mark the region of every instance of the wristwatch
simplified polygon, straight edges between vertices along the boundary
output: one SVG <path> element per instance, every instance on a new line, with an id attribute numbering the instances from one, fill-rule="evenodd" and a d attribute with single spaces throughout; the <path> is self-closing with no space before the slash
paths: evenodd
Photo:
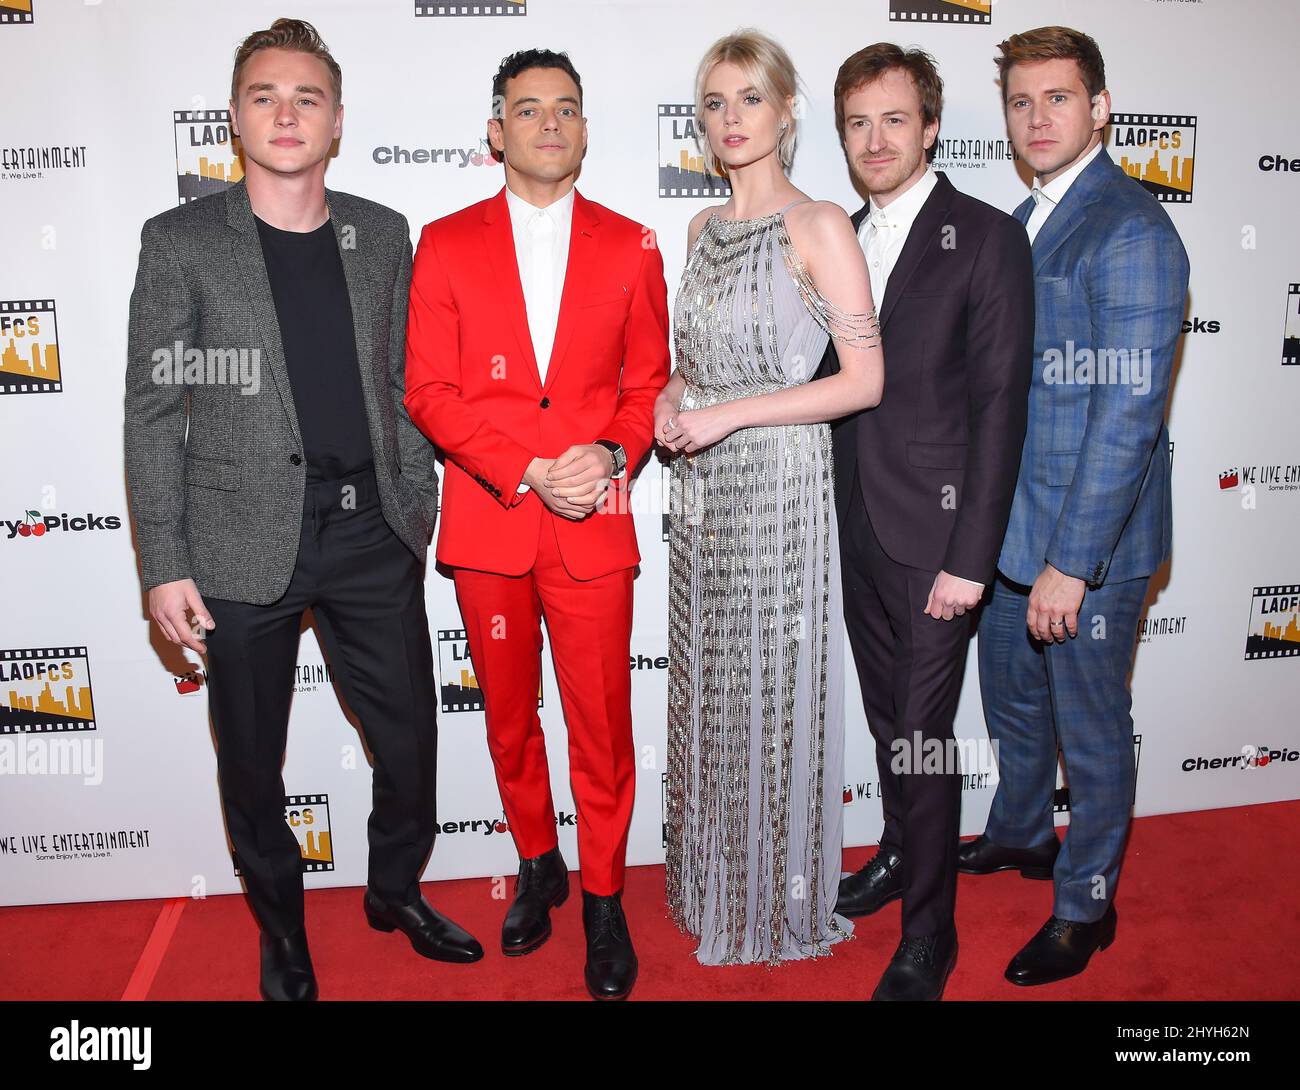
<path id="1" fill-rule="evenodd" d="M 625 474 L 627 460 L 625 450 L 621 445 L 606 439 L 596 439 L 594 445 L 600 445 L 611 453 L 613 460 L 613 471 L 610 479 L 619 479 Z"/>

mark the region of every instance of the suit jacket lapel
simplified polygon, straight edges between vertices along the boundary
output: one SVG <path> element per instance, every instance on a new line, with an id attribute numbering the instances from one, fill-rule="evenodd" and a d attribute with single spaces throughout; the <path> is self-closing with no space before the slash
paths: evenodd
<path id="1" fill-rule="evenodd" d="M 595 269 L 599 238 L 597 230 L 598 219 L 593 205 L 575 190 L 568 257 L 554 340 L 547 371 L 545 390 L 550 388 L 563 362 L 566 348 L 577 323 L 580 310 L 586 299 L 592 273 Z"/>
<path id="2" fill-rule="evenodd" d="M 1024 226 L 1026 226 L 1030 218 L 1035 207 L 1035 202 L 1031 196 L 1021 203 L 1013 212 L 1013 217 Z"/>
<path id="3" fill-rule="evenodd" d="M 1033 241 L 1032 251 L 1035 270 L 1043 265 L 1085 219 L 1087 206 L 1097 199 L 1110 180 L 1111 171 L 1118 171 L 1104 148 L 1073 182 L 1057 206 L 1047 218 Z"/>
<path id="4" fill-rule="evenodd" d="M 515 246 L 511 219 L 503 187 L 494 199 L 486 203 L 483 222 L 488 259 L 497 282 L 506 315 L 522 355 L 529 365 L 529 371 L 539 391 L 541 387 L 540 376 L 531 338 Z"/>
<path id="5" fill-rule="evenodd" d="M 227 224 L 232 230 L 232 253 L 240 274 L 239 281 L 246 292 L 255 327 L 260 338 L 266 373 L 270 375 L 277 391 L 299 450 L 302 445 L 295 405 L 283 354 L 283 346 L 274 302 L 260 242 L 245 184 L 241 181 L 226 190 Z"/>
<path id="6" fill-rule="evenodd" d="M 357 240 L 366 236 L 359 219 L 361 211 L 352 206 L 346 195 L 326 190 L 326 198 L 342 264 L 351 307 L 357 360 L 373 450 L 382 451 L 384 438 L 380 425 L 383 419 L 377 398 L 374 345 L 376 332 L 375 323 L 374 293 L 368 267 L 375 255 L 368 247 L 364 253 Z M 343 232 L 351 227 L 351 235 L 345 239 Z"/>
<path id="7" fill-rule="evenodd" d="M 882 330 L 888 322 L 897 300 L 906 288 L 908 282 L 919 266 L 933 236 L 942 226 L 951 204 L 955 190 L 944 174 L 937 173 L 937 183 L 916 216 L 898 259 L 889 275 L 879 315 Z"/>

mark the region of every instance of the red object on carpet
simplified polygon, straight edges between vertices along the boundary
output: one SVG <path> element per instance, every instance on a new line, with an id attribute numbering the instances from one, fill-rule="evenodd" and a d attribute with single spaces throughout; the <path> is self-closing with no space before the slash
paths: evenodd
<path id="1" fill-rule="evenodd" d="M 1051 883 L 1024 880 L 1015 872 L 959 878 L 957 913 L 960 953 L 945 996 L 951 1000 L 1197 1000 L 1300 999 L 1300 872 L 1280 846 L 1300 840 L 1300 801 L 1145 818 L 1135 820 L 1117 898 L 1118 939 L 1077 978 L 1035 988 L 1015 987 L 1002 978 L 1006 963 L 1051 914 Z M 200 900 L 137 901 L 0 908 L 0 927 L 8 938 L 0 955 L 0 999 L 257 999 L 257 927 L 241 895 Z M 473 932 L 486 947 L 484 960 L 468 967 L 431 962 L 416 955 L 403 935 L 374 932 L 364 922 L 361 888 L 313 889 L 306 898 L 309 939 L 322 999 L 585 1000 L 581 906 L 575 872 L 571 899 L 553 914 L 554 936 L 528 957 L 506 958 L 499 951 L 499 928 L 507 902 L 493 897 L 492 879 L 426 883 L 422 890 L 434 906 Z M 694 942 L 674 927 L 664 904 L 662 866 L 629 867 L 624 900 L 641 967 L 634 1000 L 867 999 L 899 939 L 899 902 L 855 923 L 855 939 L 835 946 L 830 957 L 768 967 L 703 967 L 693 959 Z M 861 866 L 873 848 L 846 851 L 845 871 Z"/>

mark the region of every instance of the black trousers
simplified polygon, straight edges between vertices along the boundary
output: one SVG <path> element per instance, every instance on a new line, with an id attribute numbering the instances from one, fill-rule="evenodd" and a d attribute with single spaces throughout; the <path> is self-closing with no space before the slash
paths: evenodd
<path id="1" fill-rule="evenodd" d="M 848 510 L 841 519 L 841 562 L 846 624 L 858 674 L 869 727 L 875 742 L 884 820 L 881 847 L 901 854 L 903 861 L 902 934 L 911 937 L 935 934 L 952 925 L 956 890 L 956 853 L 959 831 L 961 776 L 950 741 L 972 626 L 972 611 L 946 622 L 923 613 L 936 572 L 907 567 L 886 556 L 871 525 L 855 473 Z M 926 743 L 933 739 L 945 750 L 939 760 L 926 763 Z M 900 752 L 894 746 L 900 740 L 906 744 Z"/>
<path id="2" fill-rule="evenodd" d="M 312 608 L 324 650 L 347 704 L 358 717 L 373 760 L 373 807 L 369 822 L 369 887 L 389 903 L 409 904 L 419 896 L 418 880 L 435 838 L 436 711 L 431 642 L 424 603 L 423 566 L 383 519 L 373 472 L 369 469 L 338 480 L 307 484 L 296 567 L 285 595 L 266 606 L 218 599 L 205 599 L 216 625 L 207 635 L 210 711 L 216 735 L 220 788 L 227 828 L 255 915 L 264 931 L 282 937 L 303 926 L 302 858 L 296 837 L 285 821 L 283 763 L 302 615 Z"/>

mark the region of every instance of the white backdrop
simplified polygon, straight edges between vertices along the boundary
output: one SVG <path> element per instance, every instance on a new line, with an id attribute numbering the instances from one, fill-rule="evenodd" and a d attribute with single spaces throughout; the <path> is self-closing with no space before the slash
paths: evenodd
<path id="1" fill-rule="evenodd" d="M 833 74 L 848 53 L 881 39 L 930 49 L 948 85 L 937 164 L 959 188 L 1010 211 L 1028 192 L 1006 145 L 993 64 L 996 42 L 1016 31 L 1058 22 L 1092 33 L 1105 54 L 1114 103 L 1113 152 L 1173 179 L 1167 206 L 1192 258 L 1189 316 L 1171 405 L 1175 543 L 1173 565 L 1155 580 L 1133 678 L 1139 815 L 1300 798 L 1299 632 L 1300 365 L 1300 268 L 1294 219 L 1300 175 L 1300 123 L 1291 107 L 1300 10 L 1285 0 L 996 0 L 986 18 L 977 2 L 583 2 L 540 0 L 455 11 L 411 0 L 229 0 L 220 4 L 155 0 L 0 0 L 0 231 L 6 256 L 0 271 L 1 546 L 5 571 L 0 650 L 0 904 L 211 894 L 238 890 L 222 825 L 202 674 L 149 630 L 139 587 L 122 472 L 121 412 L 127 312 L 142 222 L 182 197 L 224 186 L 235 163 L 222 118 L 236 43 L 283 13 L 313 20 L 344 69 L 345 132 L 326 183 L 401 209 L 413 228 L 497 192 L 503 171 L 482 153 L 492 77 L 502 56 L 533 45 L 567 50 L 582 76 L 591 143 L 578 186 L 586 195 L 658 230 L 672 295 L 683 261 L 686 225 L 708 183 L 679 169 L 696 151 L 685 128 L 697 59 L 716 37 L 748 23 L 777 36 L 798 64 L 807 95 L 793 180 L 810 195 L 859 207 L 833 126 Z M 310 886 L 364 883 L 370 771 L 356 730 L 341 710 L 313 634 L 304 633 L 285 769 L 286 815 L 302 838 Z M 485 747 L 483 717 L 453 688 L 469 669 L 450 581 L 430 569 L 427 599 L 445 697 L 440 723 L 439 836 L 426 878 L 512 874 L 516 865 Z M 660 464 L 651 461 L 635 486 L 642 553 L 633 636 L 635 727 L 641 761 L 628 862 L 661 862 L 666 672 L 666 569 Z M 872 748 L 852 681 L 845 782 L 847 844 L 875 843 L 881 824 Z M 973 649 L 956 730 L 973 744 L 961 829 L 981 831 L 997 778 L 986 752 Z M 565 858 L 577 863 L 562 714 L 548 659 L 542 708 Z"/>

